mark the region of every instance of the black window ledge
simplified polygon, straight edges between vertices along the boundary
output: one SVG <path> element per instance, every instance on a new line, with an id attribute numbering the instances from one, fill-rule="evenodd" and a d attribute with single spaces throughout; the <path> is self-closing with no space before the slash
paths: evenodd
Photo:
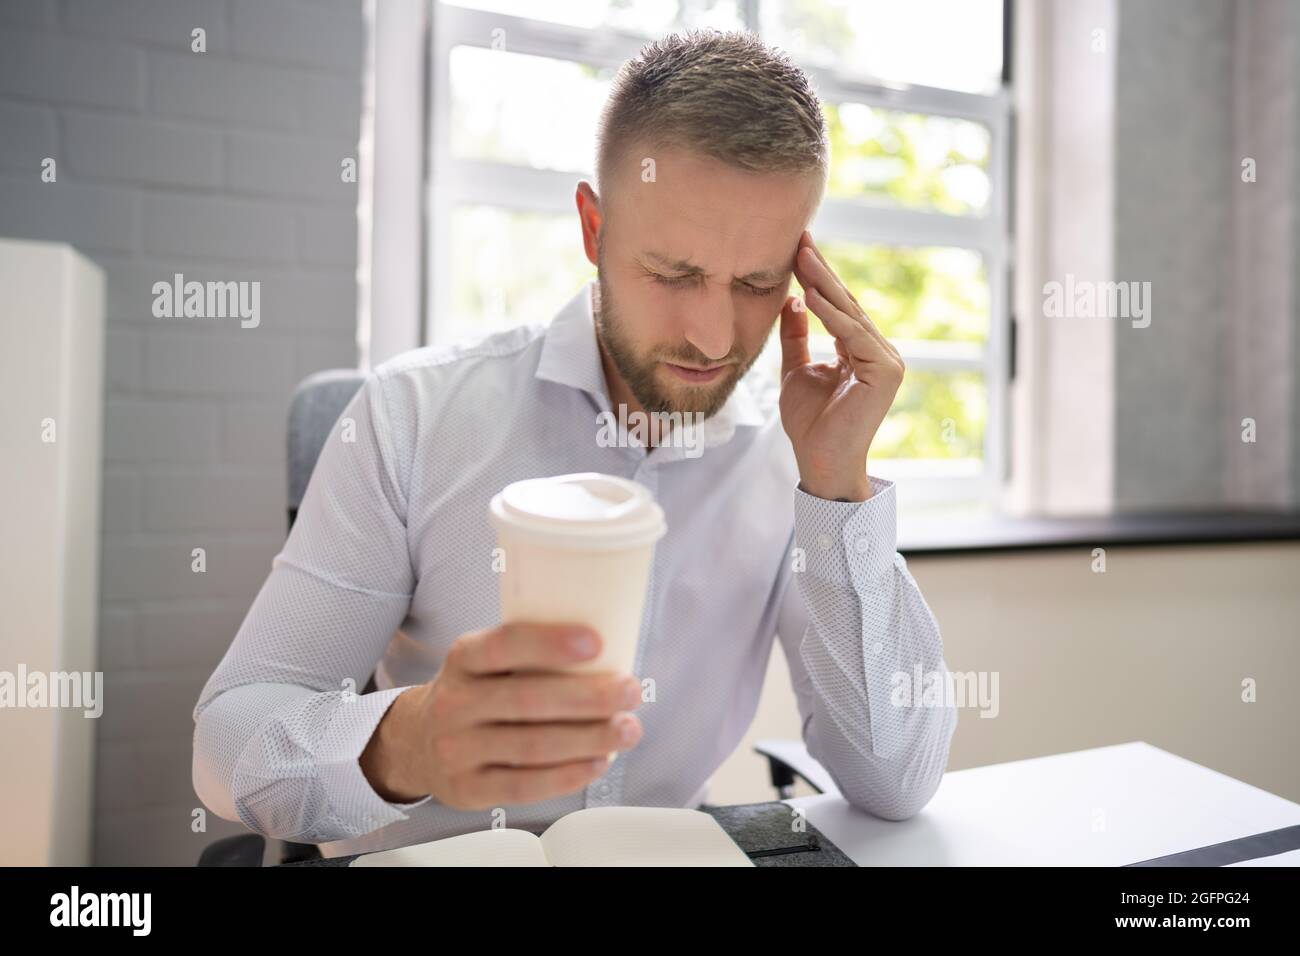
<path id="1" fill-rule="evenodd" d="M 936 556 L 1057 549 L 1121 546 L 1168 546 L 1300 540 L 1300 511 L 1200 511 L 1190 512 L 1140 513 L 1069 517 L 1029 517 L 996 515 L 961 517 L 899 516 L 898 550 L 906 557 Z"/>

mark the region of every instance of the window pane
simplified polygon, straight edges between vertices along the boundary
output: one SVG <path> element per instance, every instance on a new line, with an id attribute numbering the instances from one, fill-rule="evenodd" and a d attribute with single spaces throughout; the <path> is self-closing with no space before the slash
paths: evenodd
<path id="1" fill-rule="evenodd" d="M 739 28 L 741 24 L 737 0 L 443 0 L 451 5 L 586 28 L 607 27 L 631 33 L 656 35 L 680 28 L 698 27 Z"/>
<path id="2" fill-rule="evenodd" d="M 991 134 L 981 123 L 943 116 L 914 114 L 877 108 L 860 103 L 848 102 L 824 106 L 831 143 L 832 163 L 827 195 L 834 198 L 861 199 L 957 215 L 982 214 L 988 210 L 991 184 L 988 173 Z"/>
<path id="3" fill-rule="evenodd" d="M 613 74 L 574 62 L 460 45 L 450 53 L 451 95 L 451 153 L 460 158 L 498 161 L 536 168 L 588 173 L 593 169 L 597 121 Z"/>
<path id="4" fill-rule="evenodd" d="M 982 459 L 987 402 L 984 376 L 976 372 L 950 372 L 918 371 L 909 369 L 893 405 L 872 443 L 870 458 Z"/>
<path id="5" fill-rule="evenodd" d="M 760 20 L 764 36 L 786 49 L 800 65 L 817 64 L 853 72 L 862 78 L 987 94 L 999 88 L 1002 65 L 1002 0 L 780 0 L 760 0 Z"/>
<path id="6" fill-rule="evenodd" d="M 817 241 L 831 266 L 883 334 L 892 339 L 920 339 L 983 343 L 988 335 L 990 304 L 989 289 L 983 257 L 973 250 L 947 247 L 925 247 L 915 248 Z M 821 322 L 810 312 L 810 334 L 830 339 Z"/>
<path id="7" fill-rule="evenodd" d="M 575 216 L 520 212 L 489 206 L 461 205 L 452 212 L 450 232 L 450 273 L 448 279 L 452 284 L 451 316 L 434 316 L 432 338 L 438 343 L 483 335 L 520 324 L 548 321 L 586 279 L 595 277 L 595 267 L 586 260 L 580 240 L 580 224 Z"/>

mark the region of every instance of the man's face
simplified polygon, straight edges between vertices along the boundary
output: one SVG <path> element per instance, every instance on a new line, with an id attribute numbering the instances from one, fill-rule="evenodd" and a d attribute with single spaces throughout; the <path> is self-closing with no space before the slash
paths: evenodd
<path id="1" fill-rule="evenodd" d="M 602 223 L 599 239 L 597 328 L 604 350 L 635 398 L 646 411 L 714 414 L 723 406 L 740 378 L 757 358 L 787 296 L 797 244 L 820 198 L 817 177 L 774 173 L 748 173 L 696 152 L 666 149 L 655 154 L 655 182 L 642 182 L 639 159 L 603 199 L 608 225 Z"/>

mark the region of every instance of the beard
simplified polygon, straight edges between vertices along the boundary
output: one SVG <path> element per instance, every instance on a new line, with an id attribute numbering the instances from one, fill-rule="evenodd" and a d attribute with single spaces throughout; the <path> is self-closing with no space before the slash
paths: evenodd
<path id="1" fill-rule="evenodd" d="M 662 370 L 661 362 L 699 367 L 717 364 L 687 342 L 675 349 L 665 346 L 655 347 L 643 356 L 633 346 L 604 277 L 604 271 L 598 268 L 594 314 L 598 338 L 602 347 L 640 405 L 649 413 L 702 414 L 705 419 L 713 416 L 724 406 L 737 384 L 758 357 L 758 353 L 747 357 L 732 350 L 724 360 L 731 363 L 718 382 L 703 384 L 679 382 L 674 390 L 663 387 L 657 377 Z"/>

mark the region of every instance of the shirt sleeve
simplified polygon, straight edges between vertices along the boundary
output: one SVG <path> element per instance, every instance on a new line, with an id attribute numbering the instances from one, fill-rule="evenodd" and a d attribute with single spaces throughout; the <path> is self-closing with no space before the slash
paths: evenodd
<path id="1" fill-rule="evenodd" d="M 292 529 L 225 656 L 204 687 L 194 710 L 193 782 L 198 795 L 211 811 L 273 838 L 315 843 L 355 837 L 406 817 L 405 811 L 429 801 L 392 804 L 375 792 L 360 769 L 359 758 L 381 718 L 404 687 L 360 694 L 382 653 L 409 610 L 414 581 L 405 528 L 407 503 L 392 456 L 393 443 L 382 381 L 371 373 L 340 415 L 321 451 Z"/>
<path id="2" fill-rule="evenodd" d="M 795 489 L 795 528 L 777 630 L 785 652 L 801 716 L 804 742 L 811 756 L 820 761 L 850 804 L 890 821 L 905 819 L 919 811 L 937 790 L 945 769 L 958 714 L 948 694 L 935 701 L 918 686 L 914 693 L 896 694 L 895 689 L 920 677 L 925 686 L 946 686 L 947 674 L 939 628 L 896 546 L 894 483 L 870 477 L 872 496 L 864 502 L 831 502 Z"/>

